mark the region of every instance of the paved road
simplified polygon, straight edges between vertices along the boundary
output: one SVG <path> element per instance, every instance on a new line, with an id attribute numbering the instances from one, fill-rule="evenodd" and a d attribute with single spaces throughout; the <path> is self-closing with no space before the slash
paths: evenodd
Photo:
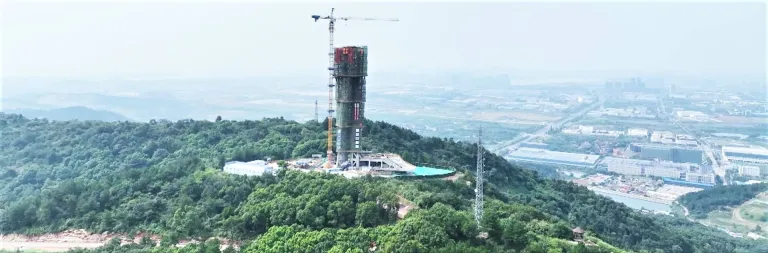
<path id="1" fill-rule="evenodd" d="M 728 184 L 725 179 L 726 168 L 718 163 L 718 161 L 715 156 L 715 149 L 711 145 L 711 144 L 705 141 L 692 133 L 685 127 L 680 124 L 676 120 L 671 121 L 677 126 L 682 129 L 687 134 L 695 137 L 695 138 L 698 143 L 698 147 L 702 149 L 708 158 L 709 161 L 712 166 L 713 171 L 715 174 L 720 176 L 723 181 L 723 185 Z"/>
<path id="2" fill-rule="evenodd" d="M 681 129 L 687 134 L 695 137 L 695 138 L 698 143 L 698 147 L 702 149 L 706 155 L 716 175 L 719 175 L 723 181 L 723 185 L 727 184 L 725 177 L 725 167 L 720 166 L 715 156 L 715 149 L 711 145 L 711 144 L 703 140 L 694 134 L 693 134 L 685 127 L 681 125 L 678 121 L 674 120 L 674 115 L 671 115 L 671 113 L 667 113 L 665 105 L 663 100 L 663 96 L 659 96 L 659 103 L 662 114 L 666 115 L 670 120 L 674 124 Z"/>
<path id="3" fill-rule="evenodd" d="M 500 145 L 496 148 L 495 153 L 500 155 L 504 155 L 508 151 L 517 148 L 520 144 L 531 140 L 536 137 L 545 135 L 553 127 L 558 128 L 571 121 L 578 117 L 579 117 L 596 108 L 604 101 L 600 98 L 599 100 L 591 104 L 578 112 L 573 114 L 554 123 L 551 123 L 547 125 L 533 133 L 521 135 L 510 141 Z"/>

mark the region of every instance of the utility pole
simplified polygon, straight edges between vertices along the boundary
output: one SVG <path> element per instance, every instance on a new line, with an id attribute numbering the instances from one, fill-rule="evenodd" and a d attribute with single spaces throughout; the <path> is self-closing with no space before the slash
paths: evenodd
<path id="1" fill-rule="evenodd" d="M 479 228 L 482 219 L 483 213 L 484 195 L 483 191 L 484 177 L 484 171 L 483 164 L 484 160 L 483 155 L 484 152 L 482 144 L 482 127 L 478 131 L 477 154 L 477 165 L 476 178 L 475 201 L 474 214 L 476 222 Z"/>

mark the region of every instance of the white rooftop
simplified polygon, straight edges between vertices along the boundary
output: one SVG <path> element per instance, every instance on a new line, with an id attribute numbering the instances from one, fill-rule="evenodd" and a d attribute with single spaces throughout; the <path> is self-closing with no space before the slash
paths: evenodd
<path id="1" fill-rule="evenodd" d="M 265 161 L 261 160 L 257 160 L 249 162 L 241 162 L 237 161 L 231 162 L 226 163 L 223 169 L 225 173 L 242 175 L 253 176 L 259 176 L 265 173 L 271 173 L 273 169 L 267 165 Z"/>
<path id="2" fill-rule="evenodd" d="M 609 165 L 617 166 L 624 165 L 647 166 L 684 169 L 696 165 L 692 163 L 677 163 L 665 161 L 655 161 L 636 159 L 627 158 L 611 157 L 604 157 L 599 164 L 605 166 L 611 166 Z"/>
<path id="3" fill-rule="evenodd" d="M 721 149 L 725 152 L 740 153 L 745 154 L 760 155 L 764 155 L 768 156 L 768 149 L 762 148 L 739 147 L 729 146 L 725 146 Z"/>
<path id="4" fill-rule="evenodd" d="M 600 156 L 598 155 L 581 154 L 577 153 L 572 153 L 553 151 L 543 149 L 529 148 L 520 148 L 508 154 L 511 158 L 522 158 L 544 160 L 553 160 L 558 161 L 569 162 L 588 163 L 593 164 L 597 161 Z"/>

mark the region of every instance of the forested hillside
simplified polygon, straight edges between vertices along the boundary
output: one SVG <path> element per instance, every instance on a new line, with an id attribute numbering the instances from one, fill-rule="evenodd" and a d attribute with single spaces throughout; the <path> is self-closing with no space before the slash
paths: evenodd
<path id="1" fill-rule="evenodd" d="M 716 187 L 702 191 L 689 193 L 680 197 L 679 202 L 687 208 L 691 214 L 698 218 L 706 218 L 707 214 L 712 211 L 717 210 L 723 207 L 734 206 L 740 205 L 751 199 L 756 197 L 760 193 L 768 190 L 768 184 L 764 183 L 759 184 L 741 185 L 732 185 Z"/>
<path id="2" fill-rule="evenodd" d="M 440 180 L 410 181 L 374 179 L 348 180 L 334 176 L 283 172 L 277 176 L 247 177 L 226 175 L 218 171 L 225 161 L 261 159 L 267 156 L 277 159 L 307 156 L 325 151 L 324 123 L 300 123 L 278 119 L 254 121 L 154 121 L 147 123 L 53 122 L 0 113 L 0 232 L 42 233 L 70 228 L 84 228 L 94 232 L 148 231 L 162 235 L 166 246 L 178 238 L 219 236 L 253 241 L 243 249 L 247 252 L 289 252 L 316 249 L 320 252 L 357 252 L 374 239 L 387 252 L 399 252 L 397 247 L 445 252 L 499 252 L 526 249 L 530 252 L 545 252 L 549 250 L 577 250 L 562 240 L 569 237 L 568 227 L 581 226 L 612 245 L 638 251 L 661 252 L 768 252 L 768 247 L 757 242 L 731 238 L 722 232 L 676 218 L 647 216 L 569 182 L 541 179 L 532 171 L 514 167 L 496 155 L 488 155 L 486 166 L 490 173 L 483 230 L 489 233 L 488 241 L 475 239 L 477 231 L 469 211 L 472 195 L 471 174 L 455 183 Z M 366 121 L 363 146 L 374 151 L 399 153 L 408 161 L 452 167 L 469 172 L 473 169 L 475 148 L 472 144 L 437 138 L 424 138 L 412 132 L 386 123 Z M 398 193 L 420 207 L 403 220 L 396 223 L 392 212 L 378 207 L 394 205 Z M 607 250 L 609 245 L 591 250 Z"/>
<path id="3" fill-rule="evenodd" d="M 58 108 L 49 110 L 29 109 L 16 109 L 6 110 L 7 113 L 20 114 L 28 118 L 42 118 L 59 121 L 73 120 L 88 121 L 86 120 L 105 121 L 109 122 L 116 121 L 131 121 L 130 119 L 118 113 L 110 111 L 93 109 L 82 106 L 73 106 L 71 107 Z"/>

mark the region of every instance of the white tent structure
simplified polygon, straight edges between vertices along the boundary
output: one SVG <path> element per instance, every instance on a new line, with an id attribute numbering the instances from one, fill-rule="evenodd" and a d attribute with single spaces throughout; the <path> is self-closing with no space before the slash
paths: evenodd
<path id="1" fill-rule="evenodd" d="M 241 175 L 252 176 L 260 176 L 266 173 L 272 173 L 273 168 L 268 165 L 265 161 L 261 160 L 256 160 L 249 162 L 243 162 L 235 161 L 226 163 L 223 169 L 225 173 Z"/>

